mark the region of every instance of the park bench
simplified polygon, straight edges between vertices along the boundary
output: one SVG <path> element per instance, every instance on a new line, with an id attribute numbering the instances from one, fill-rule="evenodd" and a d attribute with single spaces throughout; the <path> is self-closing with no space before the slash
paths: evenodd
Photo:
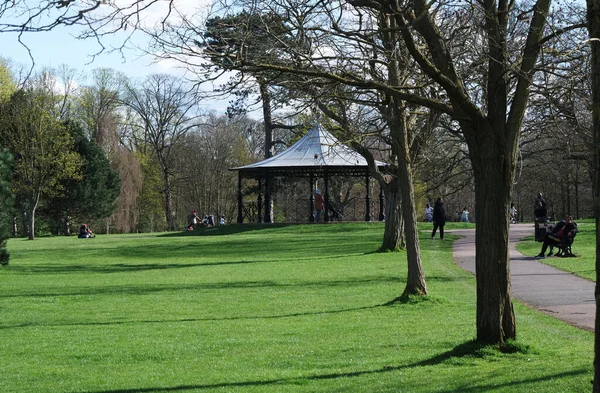
<path id="1" fill-rule="evenodd" d="M 566 237 L 562 239 L 554 238 L 558 243 L 550 247 L 550 253 L 552 253 L 554 247 L 558 248 L 558 252 L 554 256 L 561 257 L 577 257 L 572 251 L 572 245 L 576 236 L 578 231 L 576 226 L 574 235 L 570 237 Z M 554 225 L 550 225 L 547 227 L 548 233 L 551 233 Z"/>
<path id="2" fill-rule="evenodd" d="M 536 242 L 542 242 L 545 240 L 546 234 L 550 232 L 553 227 L 549 222 L 549 217 L 537 217 L 534 219 L 535 237 Z"/>

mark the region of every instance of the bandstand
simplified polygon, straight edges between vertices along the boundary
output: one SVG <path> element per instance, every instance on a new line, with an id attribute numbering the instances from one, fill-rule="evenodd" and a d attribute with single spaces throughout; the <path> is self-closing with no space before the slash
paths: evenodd
<path id="1" fill-rule="evenodd" d="M 318 123 L 310 129 L 308 133 L 291 146 L 282 152 L 262 161 L 248 165 L 229 169 L 238 172 L 238 206 L 237 223 L 244 223 L 242 186 L 244 179 L 258 179 L 258 187 L 257 205 L 258 211 L 257 222 L 271 222 L 271 186 L 268 182 L 277 177 L 287 177 L 304 178 L 308 180 L 307 202 L 310 214 L 307 221 L 314 222 L 314 200 L 313 187 L 316 179 L 322 178 L 324 182 L 324 220 L 328 221 L 330 217 L 329 180 L 336 176 L 350 176 L 363 178 L 366 186 L 365 207 L 365 221 L 371 221 L 370 204 L 371 206 L 370 189 L 371 178 L 366 159 L 349 147 L 342 144 Z M 379 192 L 379 220 L 384 220 L 384 197 L 382 192 Z M 377 160 L 376 165 L 382 169 L 387 165 Z"/>

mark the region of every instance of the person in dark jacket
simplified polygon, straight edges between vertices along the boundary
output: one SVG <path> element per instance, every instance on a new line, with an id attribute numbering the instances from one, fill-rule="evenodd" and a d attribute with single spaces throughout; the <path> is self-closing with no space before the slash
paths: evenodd
<path id="1" fill-rule="evenodd" d="M 78 238 L 91 238 L 95 237 L 95 236 L 92 231 L 91 231 L 87 225 L 88 224 L 83 223 L 80 227 Z"/>
<path id="2" fill-rule="evenodd" d="M 539 258 L 543 258 L 546 251 L 549 246 L 551 247 L 551 251 L 549 252 L 547 256 L 553 255 L 552 248 L 553 246 L 563 244 L 570 244 L 578 231 L 577 224 L 573 222 L 571 216 L 567 216 L 564 220 L 560 221 L 552 230 L 552 231 L 545 236 L 541 252 L 535 257 Z"/>
<path id="3" fill-rule="evenodd" d="M 547 204 L 541 192 L 538 195 L 534 205 L 534 216 L 536 221 L 540 221 L 543 222 L 547 221 Z"/>
<path id="4" fill-rule="evenodd" d="M 435 203 L 433 209 L 433 219 L 432 217 L 433 225 L 433 230 L 431 238 L 434 239 L 437 229 L 439 228 L 440 238 L 442 241 L 444 237 L 444 227 L 446 220 L 446 215 L 445 210 L 443 204 L 444 203 L 442 198 L 438 198 Z"/>

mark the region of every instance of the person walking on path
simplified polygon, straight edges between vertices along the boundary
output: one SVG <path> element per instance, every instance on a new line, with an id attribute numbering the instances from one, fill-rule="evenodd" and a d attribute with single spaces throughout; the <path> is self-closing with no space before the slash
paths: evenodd
<path id="1" fill-rule="evenodd" d="M 515 224 L 518 222 L 517 219 L 517 210 L 513 202 L 511 205 L 509 212 L 509 221 L 511 224 Z"/>
<path id="2" fill-rule="evenodd" d="M 433 230 L 431 236 L 432 240 L 434 239 L 437 230 L 439 227 L 440 239 L 443 240 L 444 236 L 444 228 L 446 220 L 446 216 L 445 209 L 443 205 L 443 200 L 440 196 L 436 201 L 434 205 L 433 212 Z"/>

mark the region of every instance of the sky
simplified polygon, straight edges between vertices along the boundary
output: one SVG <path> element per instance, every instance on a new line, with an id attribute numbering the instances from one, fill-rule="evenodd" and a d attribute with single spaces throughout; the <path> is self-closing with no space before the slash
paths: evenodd
<path id="1" fill-rule="evenodd" d="M 16 65 L 24 67 L 27 72 L 35 64 L 35 71 L 48 67 L 57 67 L 65 64 L 81 72 L 85 75 L 91 75 L 91 71 L 96 68 L 112 68 L 120 71 L 130 78 L 141 78 L 154 73 L 165 73 L 183 76 L 183 72 L 174 61 L 153 62 L 152 56 L 143 54 L 140 50 L 129 44 L 122 54 L 118 52 L 110 53 L 109 48 L 114 47 L 119 47 L 129 35 L 130 31 L 117 33 L 111 36 L 103 37 L 102 42 L 107 49 L 102 53 L 98 54 L 102 48 L 97 42 L 91 39 L 85 40 L 76 39 L 76 34 L 81 30 L 76 26 L 58 26 L 49 32 L 40 32 L 24 33 L 20 38 L 26 46 L 19 42 L 19 36 L 15 33 L 0 32 L 0 57 L 8 59 Z M 145 20 L 149 25 L 161 19 L 165 14 L 164 4 L 158 3 L 145 14 Z M 196 10 L 201 1 L 195 0 L 175 0 L 179 9 L 191 12 L 192 8 Z M 227 100 L 215 101 L 206 103 L 210 109 L 222 114 L 226 110 Z M 133 43 L 145 48 L 147 44 L 146 38 L 139 34 L 134 34 Z M 132 2 L 132 0 L 116 0 Z M 30 57 L 29 48 L 33 61 Z"/>
<path id="2" fill-rule="evenodd" d="M 30 33 L 23 35 L 21 39 L 27 47 L 18 42 L 18 34 L 8 33 L 0 33 L 0 55 L 5 58 L 29 68 L 33 64 L 27 49 L 29 48 L 37 69 L 48 67 L 55 67 L 65 64 L 83 72 L 88 73 L 95 68 L 107 67 L 116 69 L 121 71 L 130 77 L 143 77 L 152 73 L 178 73 L 177 69 L 171 64 L 152 64 L 152 58 L 147 55 L 141 55 L 139 51 L 132 49 L 126 50 L 123 57 L 120 53 L 110 53 L 106 51 L 95 57 L 92 56 L 102 49 L 98 43 L 92 40 L 79 40 L 73 36 L 67 27 L 61 27 L 49 32 L 37 33 Z M 119 37 L 105 40 L 105 46 L 111 43 L 118 44 Z"/>

